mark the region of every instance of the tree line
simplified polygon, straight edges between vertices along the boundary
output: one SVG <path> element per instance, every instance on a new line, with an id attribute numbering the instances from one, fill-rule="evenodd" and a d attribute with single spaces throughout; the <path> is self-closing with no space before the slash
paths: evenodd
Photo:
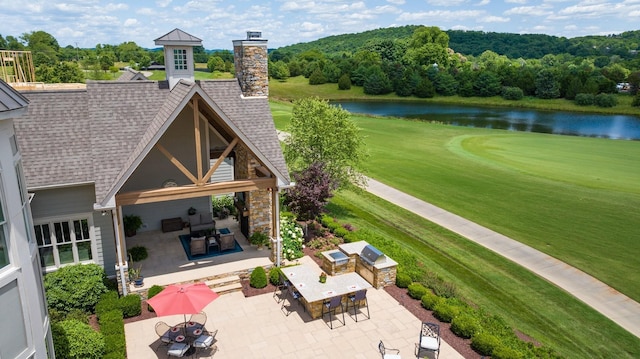
<path id="1" fill-rule="evenodd" d="M 307 50 L 297 51 L 297 45 L 281 48 L 270 52 L 270 75 L 277 79 L 302 75 L 309 79 L 310 84 L 336 83 L 340 89 L 348 89 L 353 85 L 362 86 L 366 94 L 376 95 L 394 93 L 400 96 L 432 97 L 436 95 L 449 96 L 454 95 L 487 97 L 500 95 L 511 100 L 517 100 L 529 95 L 544 99 L 563 98 L 576 101 L 580 105 L 594 104 L 606 107 L 615 106 L 617 99 L 612 95 L 622 90 L 636 94 L 640 83 L 640 64 L 636 55 L 625 60 L 621 55 L 615 54 L 607 56 L 595 54 L 587 56 L 578 56 L 567 53 L 554 54 L 548 53 L 539 58 L 511 58 L 487 48 L 478 55 L 467 55 L 453 50 L 448 32 L 443 31 L 436 27 L 418 26 L 379 30 L 383 36 L 375 36 L 376 31 L 363 33 L 370 35 L 369 39 L 356 46 L 342 35 L 318 40 L 322 47 L 311 47 L 307 44 L 299 46 Z M 409 37 L 393 38 L 408 30 L 414 30 Z M 334 52 L 346 44 L 350 44 L 350 51 Z M 344 36 L 361 39 L 360 34 Z M 322 52 L 320 48 L 331 49 L 329 53 Z M 640 105 L 640 99 L 633 104 Z"/>

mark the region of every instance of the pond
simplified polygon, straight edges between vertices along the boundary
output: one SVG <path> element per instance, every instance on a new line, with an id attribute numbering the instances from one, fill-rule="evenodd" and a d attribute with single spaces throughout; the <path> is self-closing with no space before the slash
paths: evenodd
<path id="1" fill-rule="evenodd" d="M 506 108 L 479 107 L 452 105 L 430 104 L 411 102 L 383 102 L 333 101 L 332 104 L 339 105 L 349 112 L 382 116 L 402 117 L 461 126 L 557 134 L 596 137 L 615 139 L 640 140 L 640 117 L 624 115 L 608 115 Z"/>

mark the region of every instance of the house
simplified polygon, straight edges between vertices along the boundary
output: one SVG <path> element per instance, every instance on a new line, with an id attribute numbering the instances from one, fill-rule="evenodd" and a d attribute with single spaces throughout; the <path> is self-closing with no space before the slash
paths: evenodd
<path id="1" fill-rule="evenodd" d="M 0 319 L 0 358 L 52 358 L 54 351 L 35 237 L 33 230 L 29 200 L 23 172 L 24 160 L 21 154 L 14 130 L 14 119 L 25 114 L 28 106 L 28 100 L 0 79 Z"/>
<path id="2" fill-rule="evenodd" d="M 274 240 L 273 259 L 277 262 L 281 248 L 278 238 L 279 190 L 290 185 L 289 175 L 278 140 L 268 102 L 267 41 L 251 31 L 246 39 L 233 41 L 237 79 L 194 81 L 193 46 L 201 46 L 201 40 L 177 28 L 154 41 L 164 49 L 167 79 L 163 81 L 152 81 L 140 78 L 133 81 L 90 81 L 85 89 L 67 90 L 28 91 L 23 93 L 30 103 L 27 113 L 15 120 L 16 133 L 21 147 L 27 187 L 32 196 L 33 224 L 42 267 L 48 272 L 72 263 L 96 263 L 104 267 L 108 275 L 116 277 L 122 290 L 127 277 L 126 239 L 123 229 L 123 216 L 133 214 L 140 216 L 144 224 L 140 231 L 160 230 L 163 219 L 180 218 L 187 220 L 187 210 L 192 207 L 200 213 L 211 213 L 211 195 L 234 192 L 246 209 L 239 214 L 245 236 L 256 231 L 266 231 Z M 232 175 L 217 176 L 218 170 L 225 166 L 233 166 Z"/>
<path id="3" fill-rule="evenodd" d="M 144 74 L 129 67 L 126 67 L 123 72 L 118 78 L 117 81 L 123 81 L 142 80 L 148 80 L 146 76 L 144 76 Z"/>

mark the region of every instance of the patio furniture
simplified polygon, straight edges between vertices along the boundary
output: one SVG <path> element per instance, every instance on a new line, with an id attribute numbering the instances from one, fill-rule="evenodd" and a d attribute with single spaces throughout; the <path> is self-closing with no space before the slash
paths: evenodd
<path id="1" fill-rule="evenodd" d="M 219 247 L 219 251 L 229 250 L 235 248 L 235 235 L 231 232 L 227 234 L 220 234 L 218 239 L 217 240 Z"/>
<path id="2" fill-rule="evenodd" d="M 367 309 L 367 313 L 366 317 L 370 320 L 370 315 L 368 306 L 368 302 L 366 297 L 367 289 L 362 289 L 348 296 L 347 307 L 347 311 L 349 311 L 349 307 L 350 303 L 353 306 L 355 319 L 356 323 L 358 321 L 357 317 L 357 313 L 360 309 L 363 303 Z"/>
<path id="3" fill-rule="evenodd" d="M 204 349 L 211 349 L 210 357 L 217 351 L 217 347 L 213 343 L 215 339 L 215 335 L 218 333 L 216 329 L 213 333 L 203 334 L 196 338 L 193 343 L 193 347 L 195 348 L 195 354 L 197 354 L 199 350 Z"/>
<path id="4" fill-rule="evenodd" d="M 189 215 L 190 231 L 192 234 L 200 231 L 211 230 L 215 230 L 215 225 L 216 223 L 211 213 L 201 213 L 199 214 Z"/>
<path id="5" fill-rule="evenodd" d="M 204 237 L 191 237 L 190 244 L 190 253 L 191 255 L 206 254 L 207 248 L 206 237 L 202 236 Z"/>
<path id="6" fill-rule="evenodd" d="M 216 235 L 212 235 L 207 237 L 207 242 L 208 246 L 207 250 L 210 252 L 213 246 L 216 250 L 220 251 L 219 246 Z"/>
<path id="7" fill-rule="evenodd" d="M 346 325 L 344 314 L 344 307 L 342 303 L 342 296 L 335 296 L 323 302 L 323 308 L 322 317 L 324 318 L 325 313 L 329 314 L 330 324 L 331 329 L 334 329 L 332 324 L 333 320 L 334 315 L 338 320 L 336 312 L 337 308 L 341 309 L 343 320 L 341 324 Z M 333 312 L 333 317 L 332 315 Z"/>
<path id="8" fill-rule="evenodd" d="M 416 345 L 416 357 L 419 358 L 421 357 L 421 353 L 425 352 L 433 352 L 439 358 L 439 353 L 440 345 L 441 341 L 439 333 L 439 325 L 435 323 L 423 322 L 420 333 L 419 341 Z"/>
<path id="9" fill-rule="evenodd" d="M 399 353 L 399 349 L 386 348 L 382 341 L 380 341 L 379 346 L 378 346 L 380 354 L 382 355 L 382 359 L 401 359 L 401 357 Z M 389 351 L 395 352 L 394 354 L 386 352 Z"/>
<path id="10" fill-rule="evenodd" d="M 161 225 L 162 231 L 163 233 L 175 231 L 179 231 L 183 229 L 183 223 L 182 218 L 178 217 L 175 218 L 161 219 Z"/>
<path id="11" fill-rule="evenodd" d="M 187 352 L 190 348 L 190 345 L 186 343 L 178 342 L 174 342 L 176 343 L 172 343 L 167 352 L 168 357 L 172 356 L 177 357 L 183 357 Z"/>
<path id="12" fill-rule="evenodd" d="M 173 342 L 170 330 L 171 328 L 169 325 L 162 321 L 159 322 L 155 324 L 155 330 L 160 339 L 160 343 L 156 349 L 156 351 L 162 345 L 168 346 L 169 345 Z"/>
<path id="13" fill-rule="evenodd" d="M 186 324 L 187 334 L 192 334 L 198 329 L 202 331 L 203 330 L 207 320 L 207 316 L 205 312 L 201 312 L 191 315 L 190 319 L 188 320 Z"/>
<path id="14" fill-rule="evenodd" d="M 279 284 L 275 286 L 275 288 L 273 293 L 273 297 L 276 298 L 276 296 L 278 296 L 277 303 L 280 303 L 280 301 L 285 300 L 284 295 L 286 295 L 287 286 L 292 284 L 284 277 L 284 276 L 280 271 L 279 276 Z M 277 293 L 280 292 L 279 296 Z"/>
<path id="15" fill-rule="evenodd" d="M 286 294 L 282 301 L 281 310 L 285 308 L 285 304 L 286 300 L 287 297 L 291 297 L 291 299 L 296 301 L 299 305 L 300 304 L 302 296 L 301 295 L 294 287 L 294 286 L 287 282 L 285 285 L 288 296 Z M 287 316 L 293 311 L 289 310 L 288 309 L 286 314 Z M 292 304 L 290 300 L 289 302 L 290 306 Z"/>

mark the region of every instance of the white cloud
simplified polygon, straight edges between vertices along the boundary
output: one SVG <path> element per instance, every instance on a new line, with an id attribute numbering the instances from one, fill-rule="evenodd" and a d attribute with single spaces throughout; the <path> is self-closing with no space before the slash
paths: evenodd
<path id="1" fill-rule="evenodd" d="M 506 15 L 518 15 L 539 16 L 543 16 L 548 15 L 553 13 L 549 10 L 548 6 L 543 5 L 541 6 L 529 6 L 515 7 L 508 10 L 503 13 Z"/>
<path id="2" fill-rule="evenodd" d="M 484 11 L 476 10 L 444 11 L 440 10 L 433 10 L 435 11 L 419 12 L 414 12 L 412 13 L 404 12 L 396 19 L 403 22 L 410 21 L 441 20 L 444 21 L 457 21 L 468 18 L 471 19 L 479 17 L 485 14 Z"/>
<path id="3" fill-rule="evenodd" d="M 483 17 L 477 20 L 478 22 L 485 23 L 498 23 L 502 22 L 502 23 L 511 21 L 510 20 L 510 18 L 506 17 L 502 17 L 490 15 L 489 16 Z"/>
<path id="4" fill-rule="evenodd" d="M 427 0 L 427 3 L 433 6 L 459 6 L 467 2 L 467 0 Z"/>
<path id="5" fill-rule="evenodd" d="M 388 2 L 395 5 L 401 5 L 405 4 L 405 0 L 387 0 L 387 2 Z"/>
<path id="6" fill-rule="evenodd" d="M 478 6 L 484 6 L 490 4 L 490 0 L 482 0 L 478 3 L 474 5 Z"/>
<path id="7" fill-rule="evenodd" d="M 527 0 L 505 0 L 505 3 L 511 3 L 522 4 L 526 4 L 527 2 Z"/>
<path id="8" fill-rule="evenodd" d="M 164 8 L 170 5 L 172 1 L 173 0 L 156 0 L 156 2 L 155 2 L 158 7 Z"/>
<path id="9" fill-rule="evenodd" d="M 134 26 L 138 24 L 138 20 L 137 19 L 129 18 L 125 20 L 123 25 L 126 27 L 129 27 Z"/>

